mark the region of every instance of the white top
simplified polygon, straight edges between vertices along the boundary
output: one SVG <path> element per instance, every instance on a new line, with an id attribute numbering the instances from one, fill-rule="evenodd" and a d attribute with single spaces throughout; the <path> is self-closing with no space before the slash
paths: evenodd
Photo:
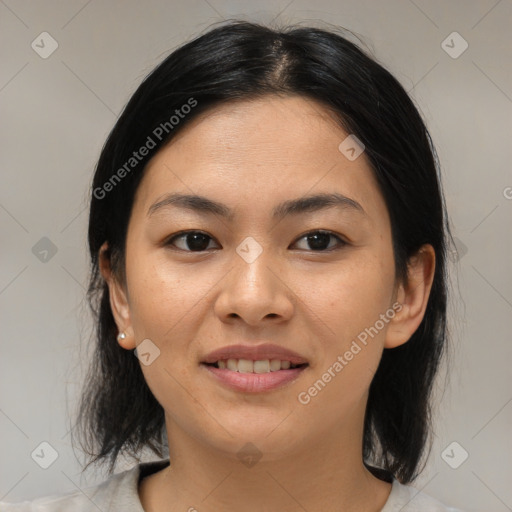
<path id="1" fill-rule="evenodd" d="M 64 494 L 53 495 L 17 503 L 0 502 L 0 512 L 96 512 L 100 511 L 105 512 L 144 512 L 138 494 L 138 486 L 140 479 L 164 468 L 169 464 L 169 460 L 139 463 L 131 469 L 114 475 L 107 480 L 98 485 L 86 488 L 82 491 L 75 491 Z M 463 512 L 458 509 L 448 507 L 410 486 L 405 486 L 394 480 L 392 484 L 392 489 L 388 499 L 381 512 Z"/>

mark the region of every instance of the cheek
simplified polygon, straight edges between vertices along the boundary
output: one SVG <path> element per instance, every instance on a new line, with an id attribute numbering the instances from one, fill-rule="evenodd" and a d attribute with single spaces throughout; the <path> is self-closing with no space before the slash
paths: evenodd
<path id="1" fill-rule="evenodd" d="M 341 266 L 324 280 L 328 285 L 320 287 L 312 297 L 315 302 L 309 304 L 321 319 L 322 354 L 315 372 L 315 378 L 322 380 L 317 387 L 322 390 L 323 398 L 347 403 L 361 398 L 368 388 L 380 361 L 387 328 L 390 320 L 393 316 L 390 303 L 394 280 L 394 263 L 390 255 L 371 253 L 369 251 L 352 262 Z M 323 392 L 323 383 L 330 390 Z"/>
<path id="2" fill-rule="evenodd" d="M 198 421 L 197 417 L 201 411 L 190 406 L 191 396 L 200 396 L 200 390 L 195 389 L 190 373 L 193 369 L 189 362 L 195 361 L 190 344 L 203 320 L 198 308 L 201 308 L 201 299 L 213 285 L 199 278 L 191 266 L 185 270 L 181 267 L 174 266 L 160 256 L 151 263 L 151 255 L 141 255 L 133 257 L 131 266 L 127 265 L 128 273 L 128 284 L 131 296 L 130 310 L 135 337 L 138 343 L 145 339 L 150 339 L 158 348 L 159 354 L 150 365 L 140 364 L 146 382 L 154 396 L 166 411 L 180 411 L 178 417 L 174 417 L 174 421 L 186 425 L 193 421 Z M 143 261 L 144 265 L 134 263 Z"/>
<path id="3" fill-rule="evenodd" d="M 356 265 L 332 276 L 328 289 L 324 288 L 324 294 L 318 293 L 318 301 L 315 306 L 324 326 L 321 337 L 317 342 L 322 344 L 317 365 L 313 368 L 309 381 L 305 383 L 298 400 L 306 409 L 305 413 L 313 422 L 317 416 L 322 418 L 326 426 L 337 424 L 349 415 L 349 411 L 354 410 L 361 406 L 380 362 L 382 354 L 386 330 L 391 317 L 389 300 L 392 290 L 393 278 L 379 262 L 375 260 L 364 265 Z"/>
<path id="4" fill-rule="evenodd" d="M 179 277 L 168 272 L 163 275 L 161 269 L 153 267 L 147 270 L 136 271 L 132 273 L 132 278 L 129 284 L 131 297 L 130 304 L 130 310 L 133 327 L 138 339 L 143 335 L 150 338 L 160 339 L 163 332 L 171 328 L 176 322 L 180 315 L 181 309 L 187 305 L 182 302 L 186 299 L 183 289 L 183 284 Z"/>
<path id="5" fill-rule="evenodd" d="M 162 341 L 173 334 L 173 330 L 177 329 L 181 334 L 194 320 L 193 310 L 200 306 L 202 300 L 214 284 L 209 282 L 213 278 L 203 275 L 198 266 L 178 265 L 172 265 L 163 253 L 154 255 L 142 253 L 133 257 L 131 266 L 127 265 L 128 271 L 128 284 L 130 292 L 130 309 L 133 327 L 138 339 L 142 335 Z"/>
<path id="6" fill-rule="evenodd" d="M 316 302 L 316 307 L 333 335 L 339 336 L 340 341 L 357 336 L 361 331 L 375 323 L 387 310 L 390 306 L 390 299 L 392 295 L 394 279 L 393 262 L 389 258 L 362 251 L 358 258 L 345 262 L 333 269 L 332 273 L 324 277 L 324 285 L 317 288 L 317 293 L 311 296 Z"/>

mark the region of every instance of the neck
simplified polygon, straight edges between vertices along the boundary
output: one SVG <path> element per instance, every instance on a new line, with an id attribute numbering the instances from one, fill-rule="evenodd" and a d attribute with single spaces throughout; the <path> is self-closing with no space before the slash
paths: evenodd
<path id="1" fill-rule="evenodd" d="M 293 454 L 268 456 L 263 452 L 261 459 L 256 462 L 257 458 L 240 460 L 239 449 L 228 453 L 202 443 L 189 435 L 167 418 L 167 426 L 171 465 L 144 480 L 139 490 L 144 509 L 151 512 L 182 510 L 204 512 L 223 510 L 229 511 L 259 512 L 268 510 L 322 512 L 343 510 L 347 512 L 364 510 L 378 512 L 385 505 L 391 489 L 391 485 L 376 478 L 367 470 L 362 461 L 362 430 L 359 425 L 343 429 L 333 435 L 324 435 L 315 443 L 305 441 Z M 248 452 L 254 456 L 258 454 L 257 448 L 249 448 Z"/>

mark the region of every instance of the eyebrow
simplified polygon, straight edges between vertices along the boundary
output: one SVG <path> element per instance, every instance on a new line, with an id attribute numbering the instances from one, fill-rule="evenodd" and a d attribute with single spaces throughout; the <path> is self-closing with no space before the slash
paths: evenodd
<path id="1" fill-rule="evenodd" d="M 360 203 L 339 193 L 319 193 L 321 194 L 312 195 L 282 202 L 273 209 L 272 214 L 272 218 L 276 220 L 292 215 L 298 215 L 303 213 L 316 211 L 338 207 L 367 215 Z M 160 200 L 150 206 L 146 215 L 150 216 L 160 209 L 167 207 L 172 206 L 204 214 L 217 215 L 232 221 L 234 216 L 233 212 L 227 205 L 212 200 L 206 197 L 197 195 L 189 194 L 172 193 L 165 196 Z"/>

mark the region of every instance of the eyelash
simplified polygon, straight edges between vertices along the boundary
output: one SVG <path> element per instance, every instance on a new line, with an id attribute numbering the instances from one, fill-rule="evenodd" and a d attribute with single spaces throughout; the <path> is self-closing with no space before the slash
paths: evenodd
<path id="1" fill-rule="evenodd" d="M 338 246 L 333 248 L 322 250 L 311 250 L 311 252 L 318 253 L 329 253 L 342 248 L 349 244 L 339 236 L 332 232 L 327 230 L 313 230 L 301 236 L 297 239 L 295 243 L 309 236 L 316 234 L 328 235 L 338 240 Z M 178 239 L 183 238 L 190 234 L 201 234 L 206 236 L 213 240 L 213 238 L 205 232 L 197 230 L 185 230 L 187 231 L 182 231 L 174 235 L 165 242 L 165 246 L 174 246 L 173 242 Z M 193 253 L 202 253 L 208 250 L 197 251 L 185 250 L 180 248 L 176 248 L 176 250 L 184 252 Z"/>

